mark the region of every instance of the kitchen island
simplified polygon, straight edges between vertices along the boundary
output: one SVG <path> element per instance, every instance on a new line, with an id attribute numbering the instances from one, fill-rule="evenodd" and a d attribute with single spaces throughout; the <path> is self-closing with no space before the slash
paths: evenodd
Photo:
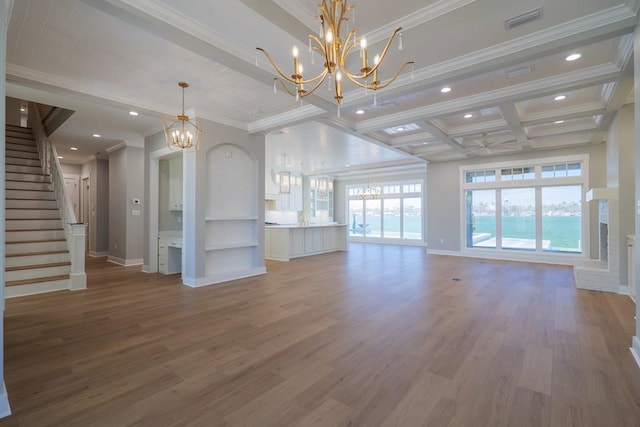
<path id="1" fill-rule="evenodd" d="M 287 261 L 294 258 L 307 256 L 336 251 L 344 251 L 347 247 L 347 224 L 329 223 L 325 224 L 313 224 L 304 226 L 300 225 L 265 225 L 265 258 L 270 260 Z"/>

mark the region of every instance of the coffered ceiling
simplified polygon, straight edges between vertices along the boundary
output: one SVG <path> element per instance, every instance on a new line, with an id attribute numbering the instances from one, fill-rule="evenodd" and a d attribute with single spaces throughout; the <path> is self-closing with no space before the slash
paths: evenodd
<path id="1" fill-rule="evenodd" d="M 632 89 L 632 36 L 638 17 L 638 0 L 400 0 L 395 2 L 354 0 L 355 16 L 350 14 L 350 24 L 368 38 L 371 55 L 381 50 L 389 34 L 402 25 L 402 51 L 395 41 L 380 69 L 382 78 L 391 76 L 405 61 L 415 61 L 413 70 L 407 69 L 395 83 L 375 94 L 344 84 L 344 100 L 339 112 L 330 92 L 322 87 L 299 103 L 281 90 L 273 92 L 274 69 L 255 47 L 265 48 L 286 71 L 291 67 L 291 46 L 300 47 L 300 60 L 309 74 L 318 69 L 307 50 L 308 34 L 317 32 L 315 0 L 181 0 L 20 0 L 12 3 L 8 32 L 7 63 L 7 94 L 77 111 L 52 137 L 67 161 L 80 163 L 111 146 L 123 143 L 141 145 L 145 136 L 160 130 L 159 117 L 178 113 L 180 97 L 177 81 L 189 81 L 185 107 L 195 110 L 196 116 L 267 135 L 268 166 L 286 162 L 306 172 L 321 170 L 339 172 L 345 169 L 442 161 L 601 143 L 616 110 L 626 102 Z M 538 18 L 510 28 L 507 21 L 533 11 Z M 360 60 L 355 53 L 347 64 L 357 69 Z M 580 53 L 578 60 L 566 61 L 568 54 Z M 137 117 L 128 116 L 131 109 L 140 112 Z M 101 133 L 100 142 L 90 135 Z M 72 144 L 80 150 L 67 151 Z"/>

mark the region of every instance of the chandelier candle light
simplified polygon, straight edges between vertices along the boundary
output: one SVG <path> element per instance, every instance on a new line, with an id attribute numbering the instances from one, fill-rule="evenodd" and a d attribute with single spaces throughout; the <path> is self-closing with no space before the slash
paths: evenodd
<path id="1" fill-rule="evenodd" d="M 269 53 L 258 46 L 257 50 L 262 51 L 278 73 L 283 78 L 275 78 L 273 82 L 278 81 L 287 92 L 298 100 L 312 93 L 329 77 L 334 76 L 334 98 L 339 105 L 343 101 L 342 88 L 342 80 L 343 76 L 358 86 L 367 90 L 377 91 L 390 85 L 408 65 L 412 66 L 413 62 L 408 62 L 401 66 L 394 76 L 382 84 L 378 79 L 378 69 L 385 57 L 392 41 L 400 32 L 402 28 L 397 28 L 389 37 L 380 55 L 375 56 L 373 66 L 368 64 L 367 40 L 362 36 L 358 44 L 355 28 L 350 30 L 345 38 L 341 37 L 342 24 L 346 23 L 348 31 L 349 18 L 344 15 L 354 9 L 354 5 L 348 5 L 348 0 L 323 0 L 318 6 L 320 12 L 317 16 L 321 24 L 321 30 L 319 36 L 309 34 L 309 50 L 313 56 L 316 51 L 324 58 L 324 68 L 320 73 L 313 77 L 305 79 L 303 75 L 303 67 L 299 62 L 299 52 L 297 47 L 293 47 L 293 73 L 289 76 L 285 74 L 275 62 Z M 347 55 L 359 45 L 362 61 L 362 66 L 357 73 L 352 73 L 347 70 L 345 63 Z M 295 86 L 292 91 L 285 82 L 291 83 Z M 306 89 L 304 85 L 312 85 L 311 89 Z M 402 49 L 401 34 L 399 49 Z"/>
<path id="2" fill-rule="evenodd" d="M 184 111 L 184 89 L 190 86 L 185 82 L 179 82 L 178 86 L 182 88 L 182 111 L 179 115 L 166 118 L 162 120 L 163 127 L 167 144 L 169 148 L 173 149 L 177 148 L 183 150 L 197 150 L 199 146 L 200 137 L 203 129 L 194 121 L 190 120 Z"/>

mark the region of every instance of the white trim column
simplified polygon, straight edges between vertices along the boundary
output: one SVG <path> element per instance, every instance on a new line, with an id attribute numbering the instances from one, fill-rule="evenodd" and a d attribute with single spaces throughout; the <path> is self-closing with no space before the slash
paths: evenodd
<path id="1" fill-rule="evenodd" d="M 69 285 L 69 290 L 79 290 L 87 288 L 87 278 L 85 270 L 85 247 L 86 231 L 87 225 L 80 223 L 67 225 L 71 228 L 71 269 Z"/>
<path id="2" fill-rule="evenodd" d="M 640 242 L 640 131 L 640 92 L 637 88 L 640 88 L 640 29 L 637 28 L 634 34 L 634 81 L 636 89 L 634 95 L 635 106 L 634 119 L 636 132 L 635 133 L 635 234 L 636 242 Z M 636 287 L 636 331 L 632 341 L 631 351 L 638 365 L 640 366 L 640 304 L 637 303 L 640 292 L 640 274 L 636 274 L 635 279 L 635 283 L 631 285 Z M 627 262 L 634 262 L 636 272 L 640 271 L 640 250 L 635 250 L 634 259 Z"/>

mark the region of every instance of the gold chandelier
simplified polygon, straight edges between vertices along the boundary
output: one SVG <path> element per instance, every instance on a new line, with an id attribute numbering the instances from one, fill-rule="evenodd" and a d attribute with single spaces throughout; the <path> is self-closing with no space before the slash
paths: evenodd
<path id="1" fill-rule="evenodd" d="M 178 86 L 182 89 L 182 107 L 181 114 L 163 119 L 162 122 L 166 140 L 168 147 L 172 149 L 191 150 L 198 150 L 202 129 L 195 121 L 190 120 L 184 111 L 184 89 L 190 86 L 185 82 L 178 82 Z"/>
<path id="2" fill-rule="evenodd" d="M 324 69 L 314 77 L 308 78 L 303 77 L 303 66 L 299 63 L 297 46 L 293 48 L 293 73 L 289 76 L 285 74 L 275 62 L 269 53 L 258 46 L 257 50 L 262 51 L 278 73 L 282 78 L 275 78 L 287 92 L 298 100 L 312 93 L 329 77 L 334 76 L 334 97 L 339 105 L 342 101 L 342 77 L 344 76 L 358 86 L 367 90 L 377 91 L 390 85 L 408 65 L 412 65 L 413 61 L 403 64 L 393 77 L 384 83 L 380 82 L 378 78 L 378 69 L 385 57 L 392 41 L 402 28 L 397 28 L 389 37 L 380 55 L 376 55 L 372 66 L 368 63 L 367 40 L 362 36 L 358 44 L 355 27 L 349 31 L 347 26 L 347 35 L 343 40 L 341 33 L 343 23 L 348 26 L 349 18 L 344 15 L 354 9 L 354 5 L 348 5 L 348 0 L 324 0 L 318 5 L 319 13 L 316 17 L 320 20 L 321 28 L 319 36 L 309 34 L 309 50 L 313 56 L 314 52 L 318 52 L 324 59 Z M 357 73 L 352 73 L 347 70 L 345 63 L 347 55 L 359 45 L 362 61 L 362 66 Z M 294 84 L 293 90 L 288 87 L 285 82 Z M 312 85 L 310 90 L 305 89 L 305 85 Z M 400 34 L 400 49 L 402 49 Z"/>

